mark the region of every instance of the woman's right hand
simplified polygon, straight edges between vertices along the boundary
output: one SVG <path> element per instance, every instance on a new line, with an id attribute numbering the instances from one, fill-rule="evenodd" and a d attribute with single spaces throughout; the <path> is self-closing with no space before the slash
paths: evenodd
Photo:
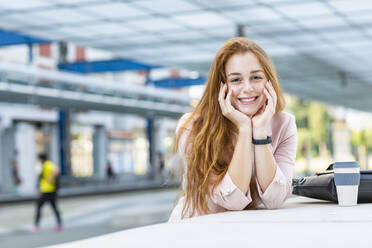
<path id="1" fill-rule="evenodd" d="M 252 127 L 251 118 L 242 113 L 234 108 L 231 103 L 231 99 L 232 89 L 228 90 L 227 88 L 227 84 L 225 83 L 221 83 L 220 87 L 219 98 L 218 98 L 221 109 L 222 110 L 222 114 L 236 125 L 239 130 L 247 130 L 251 131 Z M 226 93 L 227 89 L 228 91 L 227 96 Z"/>

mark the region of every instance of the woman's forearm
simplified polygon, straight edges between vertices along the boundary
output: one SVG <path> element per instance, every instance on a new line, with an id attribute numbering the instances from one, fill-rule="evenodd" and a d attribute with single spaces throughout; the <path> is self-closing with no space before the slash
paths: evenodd
<path id="1" fill-rule="evenodd" d="M 275 176 L 276 171 L 277 167 L 275 160 L 271 151 L 269 147 L 270 145 L 268 144 L 266 145 L 255 145 L 254 147 L 255 161 L 255 166 L 256 176 L 261 189 L 263 193 L 271 183 Z"/>
<path id="2" fill-rule="evenodd" d="M 238 139 L 237 140 L 231 162 L 230 161 L 228 172 L 231 178 L 234 183 L 242 192 L 246 194 L 249 190 L 249 186 L 252 174 L 252 133 L 251 129 L 247 128 L 248 129 L 243 129 L 239 131 Z"/>

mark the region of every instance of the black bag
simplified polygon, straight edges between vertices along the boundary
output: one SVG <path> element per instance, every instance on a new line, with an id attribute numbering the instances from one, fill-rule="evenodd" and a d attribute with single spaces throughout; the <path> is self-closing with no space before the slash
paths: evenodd
<path id="1" fill-rule="evenodd" d="M 313 176 L 306 177 L 293 179 L 292 182 L 293 189 L 292 193 L 295 195 L 303 196 L 311 198 L 331 201 L 338 202 L 336 187 L 334 182 L 333 165 L 332 163 L 325 172 L 317 173 Z M 358 190 L 358 203 L 372 203 L 372 170 L 360 170 L 360 184 Z"/>

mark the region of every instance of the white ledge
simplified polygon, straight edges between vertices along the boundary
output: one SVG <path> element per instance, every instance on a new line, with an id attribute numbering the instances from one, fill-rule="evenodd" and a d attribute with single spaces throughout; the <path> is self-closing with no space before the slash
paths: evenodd
<path id="1" fill-rule="evenodd" d="M 371 247 L 372 237 L 370 229 L 372 225 L 372 204 L 359 204 L 353 207 L 340 207 L 334 203 L 301 197 L 295 197 L 289 199 L 281 209 L 271 210 L 263 209 L 244 211 L 227 212 L 188 219 L 177 223 L 166 223 L 128 230 L 60 245 L 52 246 L 56 248 L 105 247 L 184 247 L 191 248 L 222 247 L 226 248 L 241 247 L 250 247 L 271 248 L 276 247 L 317 248 L 322 247 L 326 248 L 337 247 Z"/>

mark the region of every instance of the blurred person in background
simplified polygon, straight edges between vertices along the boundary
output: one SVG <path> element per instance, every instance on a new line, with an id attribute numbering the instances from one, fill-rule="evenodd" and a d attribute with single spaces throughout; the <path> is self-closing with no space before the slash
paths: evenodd
<path id="1" fill-rule="evenodd" d="M 111 160 L 107 160 L 106 167 L 106 175 L 108 182 L 112 182 L 115 181 L 116 176 L 113 170 L 112 165 L 110 161 Z"/>
<path id="2" fill-rule="evenodd" d="M 53 231 L 62 231 L 63 229 L 60 213 L 58 209 L 57 202 L 57 193 L 59 186 L 59 176 L 60 170 L 53 162 L 49 160 L 46 154 L 40 154 L 38 157 L 40 161 L 42 166 L 42 170 L 38 180 L 39 188 L 39 192 L 37 202 L 36 210 L 36 214 L 34 224 L 30 231 L 35 232 L 40 230 L 39 226 L 41 217 L 41 211 L 43 206 L 45 202 L 49 202 L 52 207 L 54 213 L 56 218 L 57 224 Z"/>
<path id="3" fill-rule="evenodd" d="M 262 202 L 267 209 L 273 209 L 281 207 L 291 193 L 291 186 L 296 154 L 297 142 L 297 130 L 294 116 L 283 112 L 285 104 L 276 73 L 273 64 L 264 50 L 255 43 L 245 38 L 234 38 L 229 40 L 220 48 L 211 66 L 204 94 L 193 112 L 182 116 L 176 129 L 177 149 L 186 163 L 182 181 L 182 193 L 170 217 L 170 222 L 205 214 L 216 213 L 231 210 L 243 210 L 256 208 Z"/>
<path id="4" fill-rule="evenodd" d="M 14 191 L 17 193 L 18 192 L 17 188 L 22 182 L 22 181 L 19 175 L 18 166 L 18 151 L 16 150 L 14 150 L 13 155 L 10 160 L 10 164 L 12 175 L 13 183 L 14 187 Z"/>
<path id="5" fill-rule="evenodd" d="M 158 173 L 162 181 L 164 181 L 165 177 L 164 172 L 165 174 L 164 170 L 165 166 L 165 161 L 163 153 L 160 151 L 157 152 L 158 162 Z"/>

